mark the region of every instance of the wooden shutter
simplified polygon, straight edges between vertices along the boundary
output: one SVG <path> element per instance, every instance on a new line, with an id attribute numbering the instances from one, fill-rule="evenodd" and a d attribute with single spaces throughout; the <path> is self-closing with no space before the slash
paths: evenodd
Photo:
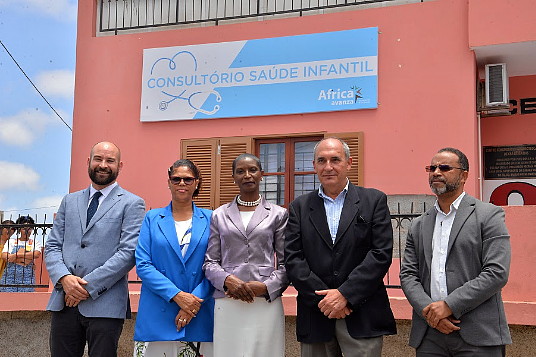
<path id="1" fill-rule="evenodd" d="M 181 141 L 181 157 L 193 161 L 199 169 L 202 177 L 202 186 L 199 194 L 194 200 L 197 206 L 211 209 L 215 208 L 216 204 L 215 194 L 216 190 L 216 170 L 213 169 L 216 167 L 216 154 L 218 142 L 217 139 L 190 139 Z"/>
<path id="2" fill-rule="evenodd" d="M 351 182 L 356 185 L 363 186 L 363 132 L 347 132 L 345 133 L 326 133 L 324 136 L 325 138 L 330 137 L 336 137 L 341 139 L 347 143 L 350 149 L 350 153 L 352 158 L 352 164 L 348 177 Z"/>
<path id="3" fill-rule="evenodd" d="M 216 199 L 216 207 L 229 202 L 237 195 L 239 191 L 232 178 L 232 163 L 235 158 L 241 154 L 246 153 L 253 153 L 252 137 L 231 137 L 229 138 L 220 138 L 219 143 L 219 150 L 216 159 L 216 171 L 218 174 L 218 178 L 216 184 L 216 190 L 217 194 Z"/>

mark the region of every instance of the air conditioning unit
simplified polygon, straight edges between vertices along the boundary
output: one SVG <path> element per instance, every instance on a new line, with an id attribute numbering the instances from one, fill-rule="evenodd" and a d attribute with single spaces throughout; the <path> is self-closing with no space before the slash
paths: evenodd
<path id="1" fill-rule="evenodd" d="M 503 106 L 508 105 L 509 101 L 508 78 L 506 70 L 506 63 L 501 63 L 497 64 L 491 64 L 485 65 L 485 107 Z"/>

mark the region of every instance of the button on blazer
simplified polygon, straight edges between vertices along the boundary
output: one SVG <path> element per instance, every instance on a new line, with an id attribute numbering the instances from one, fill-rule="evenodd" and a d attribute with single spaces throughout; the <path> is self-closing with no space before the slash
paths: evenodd
<path id="1" fill-rule="evenodd" d="M 214 298 L 221 298 L 225 296 L 223 284 L 226 278 L 232 274 L 244 281 L 260 281 L 266 284 L 268 292 L 268 300 L 272 301 L 281 295 L 288 285 L 288 281 L 284 264 L 284 231 L 288 218 L 288 214 L 286 209 L 268 202 L 264 197 L 256 208 L 248 226 L 244 227 L 236 201 L 221 206 L 214 211 L 210 228 L 210 238 L 206 254 L 204 268 L 207 277 L 215 287 Z"/>
<path id="2" fill-rule="evenodd" d="M 445 269 L 448 295 L 445 301 L 453 312 L 454 317 L 460 321 L 460 335 L 467 343 L 477 346 L 493 346 L 510 344 L 511 340 L 501 295 L 501 290 L 508 280 L 511 254 L 509 236 L 504 219 L 504 211 L 499 207 L 476 199 L 467 194 L 462 198 L 454 220 L 449 239 Z M 415 348 L 419 346 L 428 328 L 426 321 L 422 315 L 422 310 L 432 302 L 430 291 L 431 276 L 430 269 L 432 257 L 432 240 L 437 211 L 434 207 L 413 221 L 408 234 L 400 275 L 402 287 L 413 309 L 412 327 L 409 344 Z"/>
<path id="3" fill-rule="evenodd" d="M 47 269 L 54 287 L 46 310 L 61 311 L 65 305 L 65 294 L 59 281 L 63 276 L 71 274 L 84 278 L 88 283 L 85 287 L 91 297 L 79 303 L 78 308 L 82 316 L 91 317 L 123 318 L 130 317 L 130 311 L 127 274 L 134 266 L 134 254 L 141 224 L 145 211 L 145 205 L 142 199 L 117 185 L 101 203 L 99 208 L 86 227 L 86 219 L 89 200 L 89 188 L 66 195 L 63 199 L 53 223 L 53 227 L 45 245 L 45 260 Z"/>
<path id="4" fill-rule="evenodd" d="M 317 190 L 299 197 L 290 204 L 289 220 L 286 230 L 285 263 L 290 280 L 298 292 L 297 301 L 297 337 L 300 342 L 311 343 L 327 342 L 335 336 L 335 319 L 328 319 L 317 306 L 323 296 L 315 294 L 315 290 L 338 289 L 348 301 L 348 307 L 354 311 L 344 319 L 350 335 L 355 338 L 374 337 L 396 333 L 396 324 L 392 313 L 383 279 L 391 264 L 393 243 L 393 233 L 386 195 L 378 190 L 360 187 L 349 183 L 334 244 L 330 233 L 323 201 Z"/>

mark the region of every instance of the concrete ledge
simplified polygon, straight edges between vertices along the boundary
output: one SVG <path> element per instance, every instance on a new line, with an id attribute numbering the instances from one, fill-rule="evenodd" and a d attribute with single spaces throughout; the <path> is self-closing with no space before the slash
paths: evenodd
<path id="1" fill-rule="evenodd" d="M 50 292 L 34 292 L 30 293 L 0 293 L 0 312 L 44 312 L 50 296 Z M 536 302 L 514 301 L 504 301 L 508 322 L 511 325 L 515 325 L 536 326 Z M 409 303 L 405 297 L 397 296 L 390 296 L 389 300 L 396 320 L 411 320 L 412 313 L 412 309 Z M 296 300 L 297 292 L 293 287 L 289 287 L 282 296 L 285 316 L 296 316 Z M 130 292 L 130 299 L 132 311 L 136 312 L 138 311 L 140 291 Z M 395 291 L 391 295 L 398 295 L 399 291 Z"/>

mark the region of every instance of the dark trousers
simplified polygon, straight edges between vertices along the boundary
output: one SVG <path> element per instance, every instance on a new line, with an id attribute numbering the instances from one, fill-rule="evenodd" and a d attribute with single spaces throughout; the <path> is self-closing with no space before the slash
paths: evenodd
<path id="1" fill-rule="evenodd" d="M 50 336 L 50 351 L 52 357 L 79 357 L 83 356 L 86 340 L 88 344 L 88 352 L 90 357 L 116 357 L 119 338 L 122 331 L 124 319 L 86 317 L 81 314 L 77 307 L 65 307 L 62 311 L 52 312 Z"/>
<path id="2" fill-rule="evenodd" d="M 450 357 L 454 356 L 459 357 L 505 357 L 505 345 L 493 346 L 476 346 L 468 344 L 463 340 L 458 331 L 455 331 L 450 334 L 444 334 L 433 328 L 428 328 L 421 344 L 416 351 L 416 357 Z"/>

